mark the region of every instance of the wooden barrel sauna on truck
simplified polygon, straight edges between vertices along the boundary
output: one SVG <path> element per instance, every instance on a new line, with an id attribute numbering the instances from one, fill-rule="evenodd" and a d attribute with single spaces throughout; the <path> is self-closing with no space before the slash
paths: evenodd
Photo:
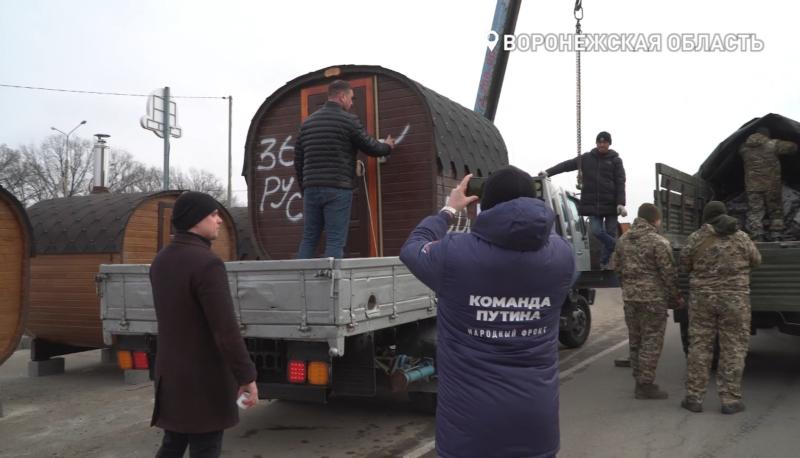
<path id="1" fill-rule="evenodd" d="M 347 80 L 354 89 L 354 104 L 350 111 L 358 116 L 369 134 L 377 139 L 392 135 L 397 141 L 396 147 L 385 163 L 359 153 L 359 158 L 367 165 L 354 193 L 346 257 L 397 256 L 404 241 L 417 223 L 443 206 L 451 189 L 468 173 L 483 176 L 508 163 L 508 155 L 502 136 L 490 120 L 396 72 L 379 66 L 344 65 L 315 71 L 296 78 L 277 90 L 264 101 L 252 120 L 246 142 L 243 174 L 248 184 L 249 210 L 256 242 L 268 259 L 290 259 L 295 257 L 302 236 L 303 216 L 302 200 L 293 165 L 295 141 L 302 121 L 326 102 L 328 84 L 337 79 Z"/>

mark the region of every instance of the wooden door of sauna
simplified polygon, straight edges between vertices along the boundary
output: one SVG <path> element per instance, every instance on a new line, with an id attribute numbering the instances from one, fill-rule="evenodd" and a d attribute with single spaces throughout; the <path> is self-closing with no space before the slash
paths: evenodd
<path id="1" fill-rule="evenodd" d="M 348 238 L 344 253 L 344 257 L 376 257 L 380 251 L 378 235 L 380 228 L 378 205 L 378 178 L 379 168 L 377 159 L 358 151 L 358 159 L 366 165 L 365 176 L 356 176 L 357 186 L 354 190 Z M 348 80 L 354 92 L 353 103 L 350 112 L 358 116 L 369 135 L 376 137 L 375 94 L 375 82 L 372 78 Z M 301 90 L 301 121 L 323 106 L 327 99 L 327 91 L 328 83 Z M 323 252 L 320 248 L 323 244 L 324 236 L 317 248 L 317 256 L 322 256 Z"/>
<path id="2" fill-rule="evenodd" d="M 156 253 L 158 252 L 164 247 L 170 244 L 172 235 L 175 233 L 174 227 L 171 222 L 172 212 L 173 214 L 174 203 L 159 202 L 158 207 L 158 240 Z"/>

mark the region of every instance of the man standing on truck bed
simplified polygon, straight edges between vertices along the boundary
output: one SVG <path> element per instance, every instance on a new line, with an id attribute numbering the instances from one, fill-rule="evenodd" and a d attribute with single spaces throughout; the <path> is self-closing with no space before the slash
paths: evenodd
<path id="1" fill-rule="evenodd" d="M 770 238 L 774 240 L 780 238 L 784 229 L 782 199 L 782 190 L 781 167 L 778 155 L 797 153 L 797 144 L 789 141 L 771 139 L 769 129 L 762 127 L 748 137 L 739 151 L 743 161 L 748 208 L 747 219 L 747 230 L 753 240 L 763 241 L 765 237 L 764 225 L 763 220 L 766 214 L 769 219 Z"/>
<path id="2" fill-rule="evenodd" d="M 394 146 L 394 139 L 389 135 L 383 144 L 369 136 L 357 116 L 347 111 L 352 107 L 354 92 L 349 83 L 342 80 L 335 80 L 328 86 L 328 101 L 303 122 L 295 147 L 294 167 L 303 196 L 303 236 L 297 257 L 301 259 L 313 258 L 323 229 L 326 234 L 325 257 L 342 258 L 350 221 L 353 190 L 356 186 L 355 177 L 357 150 L 371 156 L 388 156 Z"/>
<path id="3" fill-rule="evenodd" d="M 689 236 L 680 256 L 680 267 L 689 274 L 689 335 L 690 341 L 687 368 L 686 396 L 680 406 L 692 412 L 701 412 L 713 357 L 715 337 L 719 337 L 720 357 L 716 375 L 717 389 L 722 405 L 721 410 L 723 414 L 735 414 L 746 409 L 742 402 L 741 383 L 749 342 L 751 317 L 750 298 L 750 271 L 761 263 L 761 256 L 756 246 L 744 232 L 738 230 L 737 220 L 727 215 L 727 210 L 723 202 L 710 201 L 703 210 L 703 226 Z"/>
<path id="4" fill-rule="evenodd" d="M 155 380 L 155 403 L 151 425 L 165 429 L 163 443 L 157 454 L 159 458 L 182 457 L 188 444 L 192 457 L 217 457 L 221 454 L 223 430 L 238 424 L 237 396 L 247 393 L 249 397 L 243 403 L 249 407 L 257 403 L 256 369 L 250 358 L 236 320 L 224 264 L 211 250 L 211 242 L 217 238 L 222 220 L 219 215 L 219 204 L 209 195 L 197 192 L 185 192 L 175 202 L 171 221 L 178 232 L 171 243 L 159 252 L 149 269 L 158 328 Z"/>
<path id="5" fill-rule="evenodd" d="M 668 395 L 654 383 L 657 365 L 662 349 L 667 317 L 667 309 L 682 305 L 682 300 L 679 295 L 677 270 L 669 241 L 657 233 L 661 224 L 661 212 L 654 204 L 646 203 L 639 207 L 637 216 L 631 228 L 619 240 L 614 251 L 614 266 L 619 275 L 623 293 L 625 321 L 628 328 L 629 338 L 630 359 L 636 383 L 634 393 L 636 399 L 666 399 Z"/>
<path id="6" fill-rule="evenodd" d="M 591 229 L 594 235 L 602 244 L 601 270 L 609 269 L 609 260 L 614 251 L 617 235 L 618 215 L 627 216 L 625 187 L 626 177 L 622 160 L 617 152 L 609 148 L 611 144 L 611 135 L 604 131 L 596 136 L 596 148 L 575 158 L 563 162 L 546 170 L 543 175 L 553 176 L 561 173 L 580 169 L 582 184 L 579 211 L 580 215 L 589 217 Z"/>
<path id="7" fill-rule="evenodd" d="M 479 197 L 464 195 L 471 175 L 467 175 L 451 193 L 447 205 L 436 215 L 425 218 L 414 230 L 401 249 L 400 258 L 414 275 L 438 295 L 436 369 L 438 376 L 438 400 L 436 420 L 436 449 L 442 458 L 501 457 L 554 457 L 559 448 L 558 395 L 558 335 L 561 307 L 570 288 L 575 267 L 574 255 L 569 242 L 553 232 L 554 212 L 535 197 L 532 179 L 525 171 L 509 166 L 496 171 L 485 181 L 479 214 L 470 233 L 447 233 L 457 214 Z"/>

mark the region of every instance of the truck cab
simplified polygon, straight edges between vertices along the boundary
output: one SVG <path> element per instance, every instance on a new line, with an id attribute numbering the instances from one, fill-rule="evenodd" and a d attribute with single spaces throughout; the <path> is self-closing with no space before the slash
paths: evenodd
<path id="1" fill-rule="evenodd" d="M 537 197 L 542 199 L 555 213 L 555 231 L 571 244 L 576 262 L 576 276 L 573 288 L 562 309 L 559 339 L 562 344 L 570 348 L 581 347 L 587 339 L 591 328 L 591 311 L 589 306 L 594 303 L 596 288 L 606 288 L 619 287 L 618 278 L 612 270 L 599 270 L 599 250 L 598 241 L 591 237 L 587 220 L 578 213 L 579 197 L 573 193 L 553 184 L 549 178 L 537 176 L 533 178 Z"/>

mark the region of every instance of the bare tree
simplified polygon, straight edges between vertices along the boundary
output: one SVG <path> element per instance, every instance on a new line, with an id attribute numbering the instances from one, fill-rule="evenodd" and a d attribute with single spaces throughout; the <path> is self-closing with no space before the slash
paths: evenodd
<path id="1" fill-rule="evenodd" d="M 85 194 L 90 184 L 91 154 L 92 143 L 88 140 L 77 138 L 70 142 L 68 150 L 60 135 L 51 135 L 46 138 L 38 148 L 32 145 L 21 147 L 24 176 L 24 195 L 35 201 L 46 199 L 71 196 Z"/>
<path id="2" fill-rule="evenodd" d="M 134 160 L 132 155 L 126 151 L 122 150 L 112 150 L 111 157 L 109 164 L 109 177 L 107 186 L 111 192 L 119 193 L 148 192 L 156 191 L 161 189 L 161 178 L 160 171 L 155 167 L 149 167 L 144 164 Z"/>
<path id="3" fill-rule="evenodd" d="M 92 186 L 92 141 L 75 137 L 70 143 L 68 155 L 61 136 L 53 135 L 46 138 L 39 147 L 28 145 L 17 150 L 0 144 L 0 183 L 27 206 L 44 199 L 88 194 Z M 112 193 L 152 192 L 162 189 L 162 170 L 136 161 L 130 153 L 121 149 L 112 149 L 109 158 L 109 169 L 107 186 Z M 205 192 L 222 202 L 225 197 L 225 188 L 219 178 L 207 170 L 189 169 L 188 173 L 176 168 L 170 174 L 171 188 Z"/>
<path id="4" fill-rule="evenodd" d="M 19 151 L 11 148 L 4 144 L 0 145 L 0 184 L 24 203 L 26 199 L 24 192 L 24 177 L 23 164 L 21 159 L 22 155 Z"/>
<path id="5" fill-rule="evenodd" d="M 210 172 L 200 169 L 190 168 L 188 174 L 179 169 L 172 169 L 170 175 L 170 183 L 172 188 L 203 192 L 208 194 L 220 201 L 224 201 L 226 193 L 225 188 L 219 178 Z"/>

